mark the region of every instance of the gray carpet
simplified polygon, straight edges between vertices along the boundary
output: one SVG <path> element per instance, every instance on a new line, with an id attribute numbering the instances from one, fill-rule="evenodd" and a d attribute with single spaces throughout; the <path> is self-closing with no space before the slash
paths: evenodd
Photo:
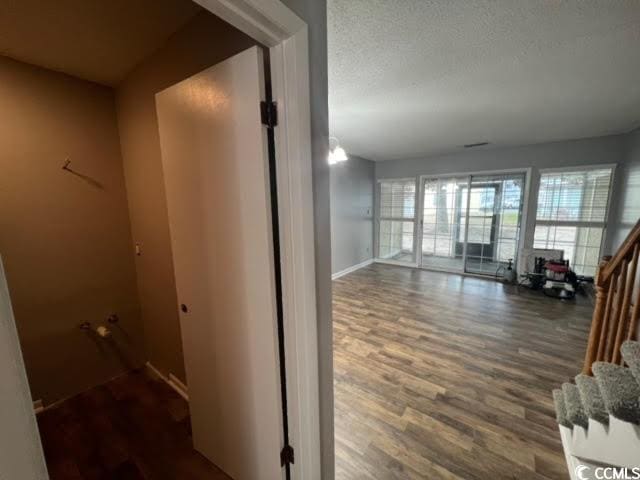
<path id="1" fill-rule="evenodd" d="M 564 404 L 568 421 L 575 425 L 581 426 L 588 429 L 588 418 L 583 407 L 578 388 L 576 385 L 569 383 L 564 383 L 562 386 L 562 391 L 564 398 Z"/>
<path id="2" fill-rule="evenodd" d="M 559 424 L 569 428 L 573 428 L 573 426 L 568 419 L 567 412 L 565 407 L 564 396 L 562 390 L 556 388 L 553 392 L 554 405 L 555 403 L 556 417 L 557 421 Z"/>
<path id="3" fill-rule="evenodd" d="M 591 376 L 581 374 L 575 377 L 576 383 L 585 412 L 589 418 L 591 418 L 603 424 L 608 425 L 609 421 L 609 415 L 606 409 L 597 381 Z"/>
<path id="4" fill-rule="evenodd" d="M 630 369 L 613 364 L 601 362 L 595 362 L 592 367 L 593 372 L 601 392 L 604 403 L 609 413 L 619 419 L 636 424 L 640 424 L 640 385 L 639 385 Z"/>
<path id="5" fill-rule="evenodd" d="M 640 384 L 640 342 L 634 341 L 628 341 L 622 344 L 621 350 L 622 354 L 625 361 L 629 367 L 632 371 L 638 383 Z"/>

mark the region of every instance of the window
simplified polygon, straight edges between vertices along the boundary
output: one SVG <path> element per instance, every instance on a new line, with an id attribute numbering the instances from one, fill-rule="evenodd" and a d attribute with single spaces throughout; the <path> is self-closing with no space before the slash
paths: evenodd
<path id="1" fill-rule="evenodd" d="M 403 180 L 379 180 L 378 239 L 378 258 L 411 263 L 415 262 L 414 233 L 416 186 L 415 179 Z"/>
<path id="2" fill-rule="evenodd" d="M 534 248 L 544 248 L 564 250 L 564 258 L 568 260 L 577 274 L 594 275 L 600 258 L 600 251 L 606 225 L 610 186 L 613 169 L 604 168 L 564 171 L 551 171 L 542 173 L 540 181 L 534 241 Z"/>

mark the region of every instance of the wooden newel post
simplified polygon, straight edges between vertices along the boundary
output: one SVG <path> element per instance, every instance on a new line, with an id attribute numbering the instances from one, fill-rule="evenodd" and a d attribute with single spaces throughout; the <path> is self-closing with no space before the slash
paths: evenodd
<path id="1" fill-rule="evenodd" d="M 583 374 L 592 375 L 591 366 L 596 361 L 597 357 L 605 311 L 606 301 L 608 293 L 608 287 L 610 283 L 604 279 L 602 274 L 604 270 L 611 258 L 610 256 L 605 256 L 601 261 L 597 269 L 595 281 L 596 298 L 590 333 L 583 370 Z"/>

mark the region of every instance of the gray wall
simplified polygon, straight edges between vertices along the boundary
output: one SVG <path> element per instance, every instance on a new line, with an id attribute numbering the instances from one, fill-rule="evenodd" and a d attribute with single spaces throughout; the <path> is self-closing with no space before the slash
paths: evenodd
<path id="1" fill-rule="evenodd" d="M 608 253 L 615 252 L 640 217 L 640 128 L 625 136 L 624 141 L 623 163 L 619 167 L 616 173 L 616 182 L 611 207 L 609 235 L 610 244 Z"/>
<path id="2" fill-rule="evenodd" d="M 333 393 L 332 320 L 331 286 L 330 194 L 330 179 L 327 157 L 329 148 L 328 119 L 328 77 L 327 54 L 327 0 L 281 0 L 308 24 L 309 32 L 310 66 L 311 121 L 313 167 L 313 183 L 316 271 L 316 282 L 319 358 L 321 442 L 322 456 L 322 479 L 333 479 L 334 474 Z"/>
<path id="3" fill-rule="evenodd" d="M 375 167 L 374 162 L 355 156 L 349 156 L 349 160 L 330 166 L 331 229 L 332 273 L 335 274 L 372 258 L 373 248 L 373 201 L 375 178 Z"/>
<path id="4" fill-rule="evenodd" d="M 428 158 L 393 161 L 376 162 L 376 179 L 413 177 L 420 175 L 431 175 L 525 168 L 531 168 L 531 176 L 529 202 L 526 206 L 526 223 L 523 230 L 525 247 L 533 246 L 533 239 L 540 169 L 603 164 L 619 164 L 624 161 L 626 138 L 623 134 L 603 137 L 565 141 L 502 149 L 487 149 L 469 150 L 458 153 Z M 609 253 L 617 232 L 608 228 L 603 253 Z M 617 191 L 620 177 L 616 172 L 612 193 Z"/>

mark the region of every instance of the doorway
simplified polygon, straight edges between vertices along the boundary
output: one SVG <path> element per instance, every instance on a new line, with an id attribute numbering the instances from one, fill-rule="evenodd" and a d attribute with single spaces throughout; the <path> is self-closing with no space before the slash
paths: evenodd
<path id="1" fill-rule="evenodd" d="M 420 228 L 418 252 L 420 256 L 418 264 L 424 268 L 453 272 L 486 275 L 497 275 L 501 268 L 516 262 L 521 228 L 526 176 L 524 172 L 497 174 L 462 175 L 439 177 L 422 177 L 420 184 L 421 217 L 419 222 Z"/>

